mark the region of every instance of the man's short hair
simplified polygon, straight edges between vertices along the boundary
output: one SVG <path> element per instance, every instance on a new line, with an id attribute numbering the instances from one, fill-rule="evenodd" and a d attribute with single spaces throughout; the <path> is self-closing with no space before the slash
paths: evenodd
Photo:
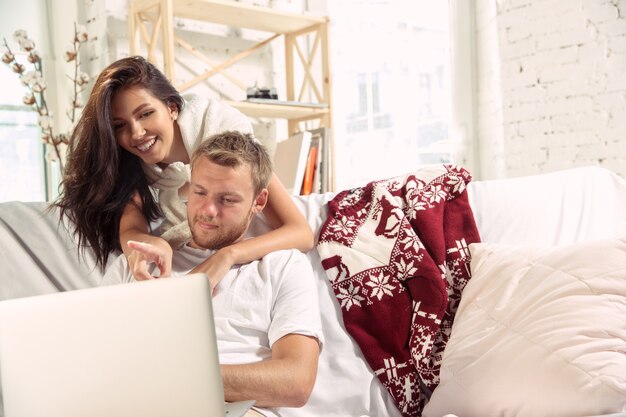
<path id="1" fill-rule="evenodd" d="M 236 168 L 242 165 L 248 165 L 251 170 L 251 175 L 256 196 L 268 185 L 272 175 L 272 162 L 266 149 L 262 144 L 255 140 L 251 134 L 234 131 L 225 131 L 211 136 L 202 142 L 199 147 L 195 150 L 191 158 L 191 166 L 192 170 L 198 158 L 205 157 L 218 165 Z"/>

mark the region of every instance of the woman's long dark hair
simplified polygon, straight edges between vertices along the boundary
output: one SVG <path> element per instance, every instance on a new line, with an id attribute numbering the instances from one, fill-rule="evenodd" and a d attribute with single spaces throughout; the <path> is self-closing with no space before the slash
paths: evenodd
<path id="1" fill-rule="evenodd" d="M 175 105 L 180 113 L 184 101 L 178 92 L 158 69 L 143 58 L 135 56 L 118 60 L 103 70 L 97 79 L 86 105 L 70 139 L 67 161 L 61 185 L 61 193 L 54 205 L 60 208 L 61 218 L 67 217 L 74 225 L 80 248 L 90 247 L 95 254 L 98 265 L 103 269 L 112 250 L 121 249 L 119 231 L 121 216 L 125 206 L 137 191 L 142 201 L 142 211 L 147 221 L 153 221 L 161 215 L 160 207 L 150 189 L 139 158 L 125 150 L 117 143 L 112 126 L 111 105 L 112 98 L 118 91 L 131 87 L 140 87 L 146 89 L 168 106 Z"/>

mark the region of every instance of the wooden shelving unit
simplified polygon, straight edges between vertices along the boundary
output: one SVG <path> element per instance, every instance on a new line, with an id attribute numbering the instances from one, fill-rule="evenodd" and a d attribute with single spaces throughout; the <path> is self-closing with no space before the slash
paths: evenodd
<path id="1" fill-rule="evenodd" d="M 292 13 L 225 0 L 129 0 L 129 37 L 131 54 L 140 54 L 141 42 L 145 45 L 147 58 L 153 63 L 157 62 L 157 52 L 162 54 L 165 75 L 171 80 L 175 80 L 175 46 L 182 47 L 204 61 L 210 69 L 175 87 L 182 91 L 204 81 L 277 39 L 283 37 L 285 45 L 285 57 L 286 101 L 299 102 L 313 98 L 314 106 L 227 101 L 226 102 L 251 117 L 263 117 L 287 119 L 289 137 L 302 129 L 301 123 L 318 119 L 320 127 L 328 127 L 330 136 L 331 170 L 334 175 L 334 156 L 330 65 L 329 58 L 329 23 L 327 18 Z M 220 63 L 211 63 L 191 45 L 176 36 L 174 29 L 174 17 L 190 19 L 246 29 L 268 32 L 268 38 Z M 245 91 L 245 84 L 234 81 Z M 299 41 L 307 36 L 308 42 Z"/>

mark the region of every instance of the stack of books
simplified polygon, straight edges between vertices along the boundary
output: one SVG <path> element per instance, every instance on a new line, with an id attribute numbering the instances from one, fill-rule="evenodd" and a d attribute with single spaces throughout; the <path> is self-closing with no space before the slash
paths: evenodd
<path id="1" fill-rule="evenodd" d="M 322 127 L 317 129 L 299 132 L 287 139 L 277 144 L 274 159 L 274 171 L 288 191 L 292 194 L 307 195 L 313 193 L 323 193 L 331 191 L 332 178 L 329 128 Z"/>

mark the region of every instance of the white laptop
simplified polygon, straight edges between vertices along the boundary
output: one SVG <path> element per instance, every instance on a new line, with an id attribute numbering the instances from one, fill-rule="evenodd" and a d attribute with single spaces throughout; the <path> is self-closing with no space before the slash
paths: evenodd
<path id="1" fill-rule="evenodd" d="M 0 368 L 5 417 L 213 417 L 217 416 L 240 417 L 252 406 L 253 401 L 225 404 L 216 343 L 209 281 L 203 273 L 184 277 L 163 279 L 29 297 L 0 302 Z"/>

